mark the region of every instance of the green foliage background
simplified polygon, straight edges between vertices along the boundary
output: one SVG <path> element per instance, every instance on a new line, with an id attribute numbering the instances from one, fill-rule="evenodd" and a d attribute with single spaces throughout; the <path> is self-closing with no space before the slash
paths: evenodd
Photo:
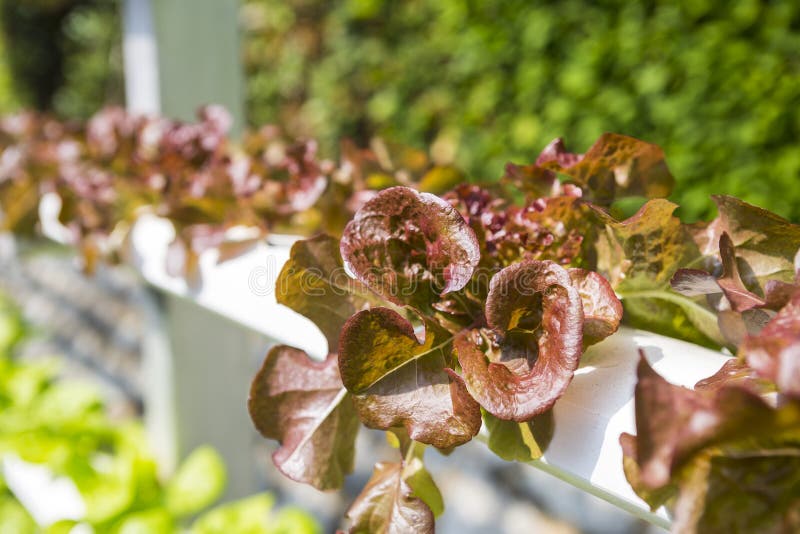
<path id="1" fill-rule="evenodd" d="M 445 160 L 452 156 L 476 179 L 497 179 L 507 159 L 527 163 L 554 137 L 563 136 L 572 150 L 583 151 L 605 130 L 632 135 L 662 145 L 679 184 L 675 197 L 688 218 L 711 215 L 710 194 L 724 191 L 800 221 L 800 4 L 789 2 L 687 0 L 681 1 L 569 0 L 562 1 L 366 0 L 247 0 L 243 12 L 249 112 L 251 123 L 279 122 L 295 133 L 321 137 L 326 153 L 335 150 L 336 140 L 345 135 L 363 140 L 374 134 L 416 146 L 434 145 L 434 155 Z"/>
<path id="2" fill-rule="evenodd" d="M 121 51 L 121 34 L 120 3 L 116 0 L 0 0 L 0 26 L 3 30 L 0 45 L 0 113 L 8 113 L 24 107 L 53 111 L 61 117 L 82 119 L 89 116 L 105 104 L 120 104 L 124 102 Z"/>
<path id="3" fill-rule="evenodd" d="M 365 143 L 373 134 L 416 147 L 432 146 L 437 160 L 455 160 L 476 180 L 497 179 L 506 161 L 528 162 L 553 138 L 562 135 L 573 150 L 584 151 L 604 130 L 628 134 L 662 145 L 679 183 L 674 199 L 682 205 L 681 215 L 690 219 L 711 216 L 710 193 L 728 193 L 800 221 L 800 73 L 800 4 L 791 1 L 715 0 L 652 1 L 406 0 L 242 0 L 243 54 L 247 76 L 248 115 L 251 125 L 277 122 L 294 134 L 321 138 L 324 154 L 336 154 L 338 138 L 351 137 Z M 0 52 L 0 113 L 35 104 L 67 117 L 87 117 L 104 103 L 123 102 L 118 0 L 0 0 L 0 20 L 5 30 Z M 56 84 L 44 103 L 35 98 L 44 58 L 57 57 Z M 51 41 L 20 31 L 22 20 L 37 28 L 39 17 L 60 17 L 58 37 Z"/>
<path id="4" fill-rule="evenodd" d="M 31 533 L 59 534 L 72 531 L 76 521 L 64 520 L 40 529 L 4 479 L 5 463 L 10 457 L 45 466 L 55 475 L 71 478 L 85 505 L 85 517 L 80 521 L 92 532 L 118 534 L 145 532 L 149 534 L 226 534 L 230 532 L 257 534 L 320 534 L 321 526 L 306 512 L 292 505 L 276 509 L 274 495 L 263 493 L 210 508 L 222 495 L 226 482 L 226 470 L 222 459 L 212 447 L 200 446 L 188 455 L 170 478 L 161 477 L 139 420 L 110 418 L 99 391 L 92 383 L 59 377 L 60 361 L 57 357 L 32 361 L 17 358 L 17 350 L 32 334 L 14 303 L 0 292 L 0 533 L 26 534 Z"/>

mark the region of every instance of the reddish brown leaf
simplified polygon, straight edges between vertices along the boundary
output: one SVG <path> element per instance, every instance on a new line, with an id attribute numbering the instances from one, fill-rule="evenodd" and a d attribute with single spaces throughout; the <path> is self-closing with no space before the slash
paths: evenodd
<path id="1" fill-rule="evenodd" d="M 538 157 L 535 164 L 527 166 L 507 165 L 504 181 L 514 184 L 534 198 L 559 195 L 562 188 L 557 179 L 556 172 L 565 175 L 586 192 L 593 201 L 606 205 L 618 197 L 639 195 L 652 198 L 669 196 L 675 182 L 665 162 L 663 151 L 655 145 L 624 135 L 604 133 L 584 155 L 568 153 L 561 138 L 556 139 L 547 146 Z"/>
<path id="2" fill-rule="evenodd" d="M 461 289 L 467 284 L 481 256 L 476 235 L 456 210 L 445 201 L 429 193 L 419 193 L 406 187 L 392 187 L 381 192 L 365 204 L 346 227 L 340 245 L 342 256 L 347 267 L 356 277 L 381 296 L 396 304 L 407 304 L 428 311 L 432 303 L 438 295 Z"/>
<path id="3" fill-rule="evenodd" d="M 731 304 L 732 309 L 737 312 L 742 312 L 754 308 L 763 306 L 766 302 L 757 295 L 748 290 L 745 286 L 740 276 L 733 243 L 728 233 L 724 231 L 719 240 L 720 257 L 722 261 L 723 271 L 722 275 L 717 281 L 719 286 Z"/>
<path id="4" fill-rule="evenodd" d="M 358 421 L 351 398 L 341 383 L 336 357 L 333 353 L 323 362 L 312 361 L 303 351 L 285 346 L 277 346 L 270 350 L 251 386 L 248 408 L 253 423 L 264 437 L 277 440 L 282 444 L 273 455 L 274 464 L 288 477 L 295 481 L 307 483 L 319 489 L 333 489 L 341 487 L 344 476 L 353 470 L 354 446 L 358 428 Z"/>
<path id="5" fill-rule="evenodd" d="M 769 280 L 764 284 L 765 302 L 765 307 L 771 310 L 778 311 L 790 302 L 794 295 L 800 293 L 800 282 L 788 283 L 777 280 Z"/>
<path id="6" fill-rule="evenodd" d="M 525 422 L 549 409 L 562 394 L 571 381 L 582 352 L 583 314 L 580 295 L 574 287 L 566 270 L 554 263 L 530 260 L 507 267 L 493 277 L 486 303 L 486 319 L 497 338 L 497 347 L 487 347 L 488 342 L 475 331 L 464 333 L 456 338 L 455 347 L 468 391 L 486 410 L 501 419 Z"/>
<path id="7" fill-rule="evenodd" d="M 447 448 L 467 442 L 478 432 L 481 422 L 479 406 L 468 394 L 461 378 L 451 372 L 454 362 L 451 350 L 451 335 L 431 323 L 427 323 L 424 342 L 418 340 L 411 324 L 397 313 L 387 308 L 377 307 L 354 315 L 346 324 L 342 333 L 339 351 L 339 364 L 343 381 L 348 390 L 357 395 L 355 400 L 361 419 L 367 426 L 384 429 L 403 425 L 412 439 L 441 448 Z"/>
<path id="8" fill-rule="evenodd" d="M 578 161 L 576 157 L 564 153 L 563 146 L 555 152 L 555 156 L 541 166 L 569 176 L 581 187 L 590 192 L 592 199 L 602 204 L 606 204 L 621 196 L 639 195 L 653 198 L 669 196 L 675 181 L 666 164 L 663 152 L 658 146 L 627 136 L 605 132 Z"/>
<path id="9" fill-rule="evenodd" d="M 760 397 L 755 382 L 736 380 L 695 391 L 670 384 L 656 373 L 642 356 L 638 369 L 638 380 L 635 393 L 637 440 L 637 461 L 641 471 L 641 483 L 652 489 L 664 486 L 677 471 L 702 449 L 713 446 L 736 445 L 750 437 L 778 440 L 785 433 L 796 437 L 800 422 L 800 405 L 790 403 L 776 409 Z"/>
<path id="10" fill-rule="evenodd" d="M 743 360 L 736 358 L 729 358 L 715 374 L 697 382 L 694 387 L 697 391 L 709 390 L 707 391 L 713 391 L 732 384 L 745 384 L 749 386 L 756 387 L 760 386 L 754 372 Z"/>
<path id="11" fill-rule="evenodd" d="M 424 501 L 413 494 L 413 490 L 404 477 L 403 464 L 381 462 L 376 465 L 372 476 L 365 487 L 347 511 L 346 515 L 352 522 L 349 532 L 353 534 L 372 533 L 384 534 L 429 533 L 434 532 L 434 514 Z"/>
<path id="12" fill-rule="evenodd" d="M 780 310 L 775 317 L 770 320 L 758 334 L 747 337 L 739 352 L 746 357 L 747 363 L 761 376 L 770 380 L 774 381 L 780 392 L 794 396 L 800 396 L 800 294 L 795 294 L 787 305 Z"/>
<path id="13" fill-rule="evenodd" d="M 601 341 L 617 331 L 623 314 L 623 307 L 607 280 L 597 272 L 574 268 L 568 270 L 573 285 L 578 291 L 581 298 L 584 318 L 583 331 L 583 342 L 584 348 Z"/>

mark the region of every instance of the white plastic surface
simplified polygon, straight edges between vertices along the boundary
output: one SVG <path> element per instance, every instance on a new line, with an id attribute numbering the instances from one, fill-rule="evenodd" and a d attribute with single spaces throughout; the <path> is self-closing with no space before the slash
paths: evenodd
<path id="1" fill-rule="evenodd" d="M 645 503 L 636 496 L 625 478 L 622 468 L 622 454 L 618 439 L 622 432 L 635 434 L 633 394 L 636 382 L 636 369 L 639 359 L 638 348 L 643 349 L 648 360 L 657 372 L 670 382 L 689 387 L 716 372 L 729 356 L 678 340 L 647 332 L 623 328 L 616 334 L 589 349 L 582 359 L 582 365 L 563 397 L 554 406 L 555 433 L 543 460 L 534 463 L 555 475 L 619 506 L 634 514 L 666 528 L 669 522 L 664 511 L 653 514 Z"/>
<path id="2" fill-rule="evenodd" d="M 311 356 L 321 359 L 327 354 L 327 343 L 321 332 L 311 321 L 276 302 L 274 285 L 281 268 L 288 258 L 292 240 L 283 239 L 285 244 L 275 246 L 262 242 L 241 256 L 218 263 L 218 254 L 216 250 L 205 251 L 200 258 L 198 283 L 193 287 L 182 278 L 169 275 L 166 270 L 167 247 L 174 237 L 174 229 L 169 221 L 145 214 L 135 223 L 131 237 L 134 265 L 148 282 L 159 289 L 189 299 L 210 310 L 279 342 L 291 345 L 307 351 Z"/>
<path id="3" fill-rule="evenodd" d="M 61 520 L 82 520 L 86 513 L 86 506 L 77 488 L 72 480 L 63 476 L 55 476 L 52 471 L 45 466 L 30 463 L 10 454 L 4 457 L 2 461 L 3 474 L 6 484 L 37 524 L 41 527 L 47 527 Z"/>

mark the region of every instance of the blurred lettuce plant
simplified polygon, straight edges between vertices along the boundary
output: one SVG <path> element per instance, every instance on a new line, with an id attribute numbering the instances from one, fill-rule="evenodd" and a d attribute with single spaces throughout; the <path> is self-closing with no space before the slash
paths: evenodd
<path id="1" fill-rule="evenodd" d="M 0 294 L 0 458 L 13 455 L 29 463 L 44 465 L 56 475 L 68 477 L 74 482 L 86 506 L 85 517 L 80 521 L 64 520 L 49 526 L 43 531 L 50 533 L 69 533 L 78 524 L 84 525 L 82 532 L 107 532 L 120 534 L 189 532 L 199 534 L 238 532 L 261 534 L 321 532 L 313 518 L 297 508 L 287 507 L 273 512 L 274 498 L 265 493 L 207 510 L 221 495 L 225 488 L 226 474 L 224 463 L 216 451 L 208 446 L 199 447 L 188 456 L 169 480 L 158 477 L 158 467 L 146 443 L 142 428 L 138 421 L 113 421 L 105 411 L 102 399 L 94 387 L 77 382 L 57 379 L 58 362 L 54 360 L 35 362 L 20 361 L 12 357 L 15 347 L 26 335 L 25 325 L 13 304 Z M 7 485 L 0 469 L 0 532 L 29 533 L 43 532 Z"/>

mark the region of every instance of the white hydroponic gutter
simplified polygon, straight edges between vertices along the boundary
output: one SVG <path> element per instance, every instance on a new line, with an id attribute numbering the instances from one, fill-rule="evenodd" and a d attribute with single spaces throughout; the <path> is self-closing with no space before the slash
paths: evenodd
<path id="1" fill-rule="evenodd" d="M 663 509 L 653 514 L 645 503 L 635 495 L 624 476 L 619 436 L 622 432 L 635 433 L 633 395 L 640 347 L 644 352 L 654 369 L 672 383 L 689 387 L 716 372 L 729 356 L 678 340 L 643 331 L 624 328 L 616 334 L 589 349 L 573 381 L 554 409 L 555 433 L 544 458 L 531 464 L 656 525 L 669 529 L 669 519 Z M 197 304 L 280 342 L 301 348 L 318 358 L 327 353 L 326 340 L 312 322 L 276 302 L 273 287 L 280 269 L 288 258 L 291 238 L 275 244 L 264 242 L 237 258 L 217 264 L 217 251 L 209 251 L 200 257 L 200 285 L 193 289 L 182 279 L 168 275 L 165 268 L 167 247 L 174 233 L 168 221 L 146 215 L 138 221 L 131 234 L 136 266 L 147 281 L 161 290 L 193 300 Z"/>

